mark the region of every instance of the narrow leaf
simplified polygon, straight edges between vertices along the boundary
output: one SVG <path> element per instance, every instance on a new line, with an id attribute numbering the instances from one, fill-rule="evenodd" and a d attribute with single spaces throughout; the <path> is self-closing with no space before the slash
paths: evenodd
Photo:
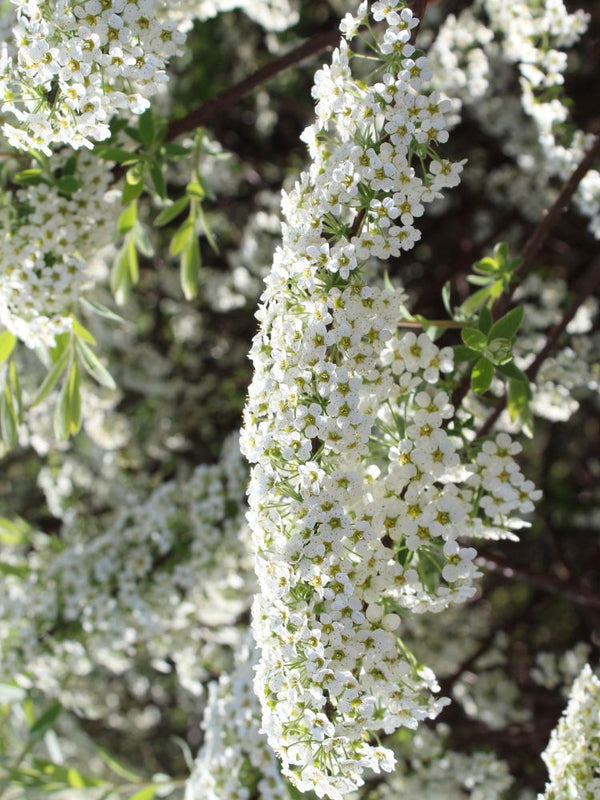
<path id="1" fill-rule="evenodd" d="M 53 420 L 53 426 L 56 439 L 61 440 L 65 440 L 69 437 L 70 427 L 69 392 L 69 381 L 65 380 L 61 388 L 54 411 Z"/>
<path id="2" fill-rule="evenodd" d="M 65 348 L 60 354 L 54 365 L 47 375 L 39 389 L 37 394 L 32 403 L 32 407 L 34 407 L 44 400 L 49 395 L 56 385 L 60 377 L 67 367 L 71 353 L 69 348 Z"/>
<path id="3" fill-rule="evenodd" d="M 180 226 L 174 235 L 171 241 L 169 251 L 171 255 L 178 255 L 188 244 L 191 237 L 195 236 L 195 227 L 194 220 L 189 216 Z"/>
<path id="4" fill-rule="evenodd" d="M 127 321 L 102 304 L 88 298 L 80 297 L 80 302 L 90 310 L 102 317 L 120 324 L 125 324 Z"/>
<path id="5" fill-rule="evenodd" d="M 139 135 L 142 143 L 148 147 L 153 144 L 155 137 L 155 131 L 154 118 L 152 110 L 149 106 L 140 116 L 138 122 Z"/>
<path id="6" fill-rule="evenodd" d="M 196 297 L 198 289 L 201 264 L 201 259 L 198 238 L 193 236 L 183 251 L 181 255 L 180 274 L 181 284 L 185 298 L 189 301 Z"/>
<path id="7" fill-rule="evenodd" d="M 81 427 L 81 407 L 80 378 L 79 367 L 76 361 L 71 366 L 67 383 L 68 387 L 69 432 L 72 434 L 78 433 Z"/>
<path id="8" fill-rule="evenodd" d="M 102 146 L 95 149 L 95 152 L 101 159 L 114 161 L 122 164 L 135 163 L 139 160 L 139 156 L 123 149 L 115 147 L 106 147 Z"/>
<path id="9" fill-rule="evenodd" d="M 157 161 L 153 161 L 150 166 L 150 173 L 156 192 L 161 199 L 166 199 L 167 195 L 167 189 L 162 167 L 162 164 Z"/>
<path id="10" fill-rule="evenodd" d="M 2 440 L 7 444 L 11 446 L 15 445 L 17 441 L 17 419 L 16 414 L 9 389 L 6 387 L 0 398 L 0 431 Z"/>
<path id="11" fill-rule="evenodd" d="M 132 229 L 137 219 L 137 204 L 135 200 L 122 211 L 118 219 L 117 227 L 120 234 L 126 234 Z"/>
<path id="12" fill-rule="evenodd" d="M 139 280 L 139 270 L 137 250 L 136 250 L 134 237 L 130 234 L 126 242 L 128 253 L 129 272 L 132 285 L 136 285 Z"/>
<path id="13" fill-rule="evenodd" d="M 92 345 L 96 345 L 97 343 L 95 337 L 72 315 L 72 325 L 73 331 L 76 337 Z"/>
<path id="14" fill-rule="evenodd" d="M 480 331 L 487 335 L 489 332 L 492 325 L 492 317 L 489 308 L 483 307 L 480 312 L 478 323 L 478 327 Z"/>
<path id="15" fill-rule="evenodd" d="M 165 208 L 157 217 L 154 222 L 154 227 L 161 227 L 167 224 L 173 220 L 183 212 L 189 205 L 190 199 L 187 195 L 175 201 L 172 205 Z"/>
<path id="16" fill-rule="evenodd" d="M 100 384 L 112 390 L 116 390 L 116 385 L 113 378 L 108 371 L 102 364 L 94 352 L 84 342 L 78 341 L 76 347 L 81 363 L 90 376 Z"/>

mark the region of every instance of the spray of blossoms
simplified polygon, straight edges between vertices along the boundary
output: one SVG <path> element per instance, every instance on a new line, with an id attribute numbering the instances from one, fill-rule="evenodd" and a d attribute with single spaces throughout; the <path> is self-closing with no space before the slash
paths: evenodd
<path id="1" fill-rule="evenodd" d="M 548 768 L 549 778 L 544 794 L 538 795 L 538 800 L 592 800 L 600 795 L 600 680 L 587 663 L 574 683 L 570 693 L 568 705 L 557 727 L 552 733 L 549 743 L 542 756 Z"/>
<path id="2" fill-rule="evenodd" d="M 516 160 L 516 168 L 504 167 L 488 178 L 498 191 L 524 213 L 538 219 L 552 197 L 553 180 L 566 180 L 594 142 L 594 136 L 576 128 L 570 115 L 569 104 L 563 88 L 568 62 L 567 49 L 577 43 L 585 32 L 590 16 L 580 10 L 569 14 L 563 0 L 521 0 L 507 4 L 501 0 L 477 0 L 457 17 L 450 15 L 445 19 L 432 47 L 432 60 L 436 86 L 460 99 L 488 133 L 501 139 L 502 150 Z M 591 168 L 581 181 L 574 196 L 574 203 L 578 211 L 590 219 L 590 229 L 596 238 L 600 238 L 600 171 Z M 515 95 L 508 63 L 518 69 L 520 96 Z"/>
<path id="3" fill-rule="evenodd" d="M 437 715 L 445 704 L 432 671 L 419 664 L 400 637 L 401 614 L 440 610 L 474 595 L 475 549 L 461 545 L 458 536 L 491 534 L 510 526 L 511 513 L 531 511 L 532 485 L 524 480 L 513 457 L 520 449 L 504 434 L 480 447 L 466 446 L 452 431 L 454 412 L 441 375 L 452 371 L 452 350 L 436 346 L 426 334 L 402 333 L 404 294 L 366 278 L 373 261 L 399 255 L 421 238 L 415 222 L 443 189 L 457 185 L 462 164 L 441 159 L 436 147 L 448 139 L 445 115 L 450 103 L 427 89 L 428 61 L 409 41 L 418 21 L 402 2 L 375 3 L 342 20 L 343 42 L 314 80 L 317 120 L 304 134 L 313 164 L 283 201 L 283 245 L 277 251 L 258 315 L 262 326 L 251 351 L 256 370 L 246 409 L 242 448 L 253 467 L 249 497 L 259 591 L 254 607 L 254 632 L 261 654 L 254 686 L 261 702 L 264 731 L 282 761 L 284 774 L 300 789 L 338 800 L 362 784 L 364 769 L 392 771 L 394 753 L 379 744 L 377 736 Z M 350 66 L 366 63 L 373 69 L 366 81 L 357 80 Z"/>
<path id="4" fill-rule="evenodd" d="M 77 148 L 110 137 L 110 119 L 116 112 L 140 114 L 150 105 L 148 99 L 166 79 L 165 66 L 169 58 L 179 53 L 185 38 L 172 20 L 156 18 L 161 3 L 149 0 L 27 0 L 13 3 L 16 7 L 13 35 L 14 48 L 5 43 L 0 54 L 0 93 L 2 112 L 12 121 L 3 123 L 2 130 L 10 145 L 19 149 L 32 149 L 50 156 L 52 144 L 61 143 Z"/>

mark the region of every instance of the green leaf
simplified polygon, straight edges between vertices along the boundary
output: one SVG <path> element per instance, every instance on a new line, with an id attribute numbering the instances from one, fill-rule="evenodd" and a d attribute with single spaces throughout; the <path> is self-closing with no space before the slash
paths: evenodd
<path id="1" fill-rule="evenodd" d="M 487 286 L 491 283 L 493 279 L 489 277 L 477 275 L 467 275 L 467 282 L 473 285 Z"/>
<path id="2" fill-rule="evenodd" d="M 149 106 L 139 117 L 138 125 L 139 135 L 142 142 L 146 147 L 150 147 L 154 143 L 155 137 L 155 133 L 154 118 L 152 110 Z"/>
<path id="3" fill-rule="evenodd" d="M 487 286 L 477 291 L 461 304 L 461 310 L 468 316 L 476 312 L 479 308 L 487 303 L 491 296 L 491 287 Z"/>
<path id="4" fill-rule="evenodd" d="M 123 206 L 127 206 L 137 200 L 142 193 L 144 188 L 144 182 L 143 177 L 138 181 L 133 183 L 126 180 L 122 185 L 121 201 Z"/>
<path id="5" fill-rule="evenodd" d="M 169 251 L 171 255 L 178 255 L 185 248 L 192 237 L 195 237 L 195 222 L 191 215 L 179 226 L 171 241 Z"/>
<path id="6" fill-rule="evenodd" d="M 156 227 L 161 227 L 169 223 L 182 213 L 182 212 L 189 207 L 190 199 L 187 195 L 175 201 L 172 205 L 171 205 L 162 210 L 155 220 L 153 225 Z"/>
<path id="7" fill-rule="evenodd" d="M 19 171 L 15 174 L 14 179 L 15 182 L 26 185 L 34 185 L 44 181 L 44 173 L 42 169 L 36 168 L 32 168 Z"/>
<path id="8" fill-rule="evenodd" d="M 479 330 L 474 328 L 465 328 L 461 330 L 461 338 L 466 346 L 478 352 L 483 352 L 487 344 L 487 336 Z"/>
<path id="9" fill-rule="evenodd" d="M 482 394 L 488 390 L 492 381 L 494 369 L 493 365 L 486 357 L 482 357 L 474 364 L 471 376 L 471 386 L 477 394 Z"/>
<path id="10" fill-rule="evenodd" d="M 69 388 L 69 381 L 65 380 L 61 388 L 54 411 L 53 420 L 53 428 L 56 439 L 62 441 L 68 439 L 70 431 L 70 420 L 69 399 L 70 395 Z"/>
<path id="11" fill-rule="evenodd" d="M 116 390 L 116 385 L 114 380 L 106 368 L 102 364 L 91 348 L 82 341 L 77 341 L 76 347 L 81 363 L 90 376 L 100 384 L 111 390 Z"/>
<path id="12" fill-rule="evenodd" d="M 102 304 L 87 298 L 81 297 L 80 302 L 90 310 L 102 317 L 120 324 L 125 324 L 127 321 Z"/>
<path id="13" fill-rule="evenodd" d="M 138 220 L 135 224 L 132 231 L 134 240 L 137 250 L 143 255 L 147 257 L 152 257 L 154 254 L 154 249 L 145 228 Z"/>
<path id="14" fill-rule="evenodd" d="M 514 338 L 523 320 L 524 310 L 522 306 L 511 310 L 493 324 L 489 332 L 489 340 L 500 338 L 508 339 L 510 340 Z"/>
<path id="15" fill-rule="evenodd" d="M 496 338 L 488 344 L 484 351 L 486 356 L 496 365 L 501 365 L 507 363 L 513 359 L 513 353 L 512 351 L 514 343 L 512 339 Z"/>
<path id="16" fill-rule="evenodd" d="M 123 305 L 130 298 L 132 284 L 129 263 L 129 251 L 128 244 L 126 241 L 121 248 L 114 262 L 111 270 L 110 281 L 111 290 L 118 305 Z"/>
<path id="17" fill-rule="evenodd" d="M 9 358 L 13 351 L 17 340 L 15 335 L 10 330 L 4 330 L 0 335 L 0 364 Z"/>
<path id="18" fill-rule="evenodd" d="M 519 380 L 525 383 L 526 386 L 529 387 L 529 380 L 526 374 L 514 364 L 515 363 L 511 361 L 502 365 L 497 365 L 497 371 L 505 377 L 515 380 Z"/>
<path id="19" fill-rule="evenodd" d="M 77 155 L 72 155 L 74 156 L 69 157 L 65 163 L 62 169 L 62 175 L 74 175 L 76 171 L 77 163 Z"/>
<path id="20" fill-rule="evenodd" d="M 198 238 L 194 235 L 188 243 L 181 254 L 180 271 L 180 276 L 181 284 L 185 298 L 189 301 L 196 297 L 198 289 L 201 264 L 201 258 Z"/>
<path id="21" fill-rule="evenodd" d="M 8 372 L 8 384 L 12 391 L 13 398 L 16 404 L 16 411 L 18 422 L 22 421 L 23 408 L 22 395 L 16 364 L 14 360 L 9 363 Z"/>
<path id="22" fill-rule="evenodd" d="M 136 250 L 134 237 L 130 234 L 126 243 L 128 251 L 128 259 L 130 276 L 132 285 L 136 285 L 139 280 L 139 268 L 137 250 Z"/>
<path id="23" fill-rule="evenodd" d="M 203 230 L 212 250 L 216 253 L 219 253 L 218 247 L 206 218 L 202 205 L 198 202 L 197 207 L 198 215 L 200 219 Z"/>
<path id="24" fill-rule="evenodd" d="M 93 151 L 102 159 L 114 161 L 125 165 L 128 164 L 133 164 L 139 161 L 139 155 L 130 152 L 121 148 L 100 146 Z"/>
<path id="25" fill-rule="evenodd" d="M 65 347 L 59 355 L 54 365 L 42 383 L 30 407 L 34 407 L 44 400 L 49 395 L 56 385 L 60 377 L 67 367 L 71 354 L 70 347 Z"/>
<path id="26" fill-rule="evenodd" d="M 78 363 L 74 362 L 71 367 L 67 381 L 68 389 L 69 432 L 72 434 L 78 433 L 81 427 L 81 405 L 80 382 L 80 375 Z"/>
<path id="27" fill-rule="evenodd" d="M 72 194 L 80 188 L 81 184 L 76 178 L 71 175 L 63 175 L 56 181 L 56 185 L 59 191 L 64 194 Z"/>
<path id="28" fill-rule="evenodd" d="M 136 201 L 133 201 L 122 211 L 118 219 L 117 227 L 120 234 L 127 234 L 133 227 L 137 219 L 137 205 Z"/>
<path id="29" fill-rule="evenodd" d="M 149 785 L 131 795 L 130 800 L 152 800 L 156 796 L 157 788 L 159 788 L 155 785 Z"/>
<path id="30" fill-rule="evenodd" d="M 4 390 L 0 398 L 0 431 L 2 440 L 11 446 L 15 445 L 17 441 L 17 429 L 18 423 L 17 416 L 12 399 L 12 395 L 8 386 L 5 386 Z"/>
<path id="31" fill-rule="evenodd" d="M 96 340 L 92 334 L 72 315 L 72 326 L 73 332 L 77 339 L 87 342 L 92 345 L 96 345 L 97 344 Z"/>
<path id="32" fill-rule="evenodd" d="M 507 406 L 512 420 L 520 419 L 521 425 L 521 429 L 530 439 L 533 435 L 533 418 L 529 404 L 530 394 L 529 385 L 520 380 L 514 380 L 510 379 L 508 386 Z"/>
<path id="33" fill-rule="evenodd" d="M 454 360 L 458 362 L 474 360 L 479 358 L 479 353 L 463 345 L 456 345 L 453 347 L 454 353 Z"/>
<path id="34" fill-rule="evenodd" d="M 479 330 L 488 335 L 489 332 L 492 325 L 492 317 L 489 308 L 484 306 L 481 310 L 479 315 L 478 326 Z"/>
<path id="35" fill-rule="evenodd" d="M 501 242 L 496 244 L 493 251 L 494 257 L 499 264 L 504 264 L 508 260 L 509 256 L 509 248 L 507 242 Z"/>
<path id="36" fill-rule="evenodd" d="M 162 163 L 155 161 L 151 163 L 149 170 L 156 192 L 161 199 L 166 199 L 167 195 L 167 188 L 162 167 Z"/>
<path id="37" fill-rule="evenodd" d="M 442 287 L 441 296 L 444 307 L 450 318 L 454 317 L 451 304 L 451 281 L 446 281 Z"/>
<path id="38" fill-rule="evenodd" d="M 166 143 L 161 146 L 161 151 L 169 158 L 178 158 L 186 156 L 190 154 L 191 150 L 190 148 L 176 143 Z"/>
<path id="39" fill-rule="evenodd" d="M 473 264 L 474 271 L 484 275 L 492 275 L 498 271 L 499 264 L 494 258 L 488 257 L 484 257 Z"/>
<path id="40" fill-rule="evenodd" d="M 29 737 L 36 740 L 43 738 L 44 734 L 53 727 L 63 709 L 62 705 L 59 701 L 55 700 L 51 704 L 32 725 L 29 730 Z"/>

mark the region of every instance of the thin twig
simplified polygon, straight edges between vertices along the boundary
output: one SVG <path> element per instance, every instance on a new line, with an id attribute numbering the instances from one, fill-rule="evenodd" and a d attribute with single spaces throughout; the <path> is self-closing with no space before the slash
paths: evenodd
<path id="1" fill-rule="evenodd" d="M 524 567 L 513 563 L 501 557 L 480 551 L 476 562 L 484 568 L 510 579 L 517 579 L 556 595 L 567 597 L 577 604 L 587 607 L 600 609 L 600 595 L 589 592 L 571 583 L 551 576 L 535 573 Z"/>

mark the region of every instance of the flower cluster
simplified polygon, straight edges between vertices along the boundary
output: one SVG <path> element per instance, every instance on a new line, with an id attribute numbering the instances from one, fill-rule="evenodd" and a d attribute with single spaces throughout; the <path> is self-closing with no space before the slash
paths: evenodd
<path id="1" fill-rule="evenodd" d="M 521 0 L 507 4 L 501 0 L 477 0 L 456 19 L 452 14 L 444 22 L 432 48 L 435 82 L 439 88 L 458 96 L 490 134 L 501 138 L 503 150 L 517 161 L 517 168 L 500 170 L 495 179 L 518 208 L 531 209 L 540 217 L 547 200 L 540 207 L 539 198 L 547 197 L 554 179 L 566 180 L 592 144 L 593 137 L 573 128 L 562 87 L 568 63 L 566 49 L 576 43 L 588 27 L 588 15 L 581 11 L 569 14 L 563 0 Z M 577 189 L 573 200 L 579 211 L 590 219 L 590 230 L 600 238 L 600 171 L 590 170 Z M 517 64 L 519 72 L 520 102 L 515 98 L 507 64 Z"/>
<path id="2" fill-rule="evenodd" d="M 10 145 L 19 149 L 32 149 L 50 156 L 52 144 L 61 143 L 78 148 L 110 137 L 109 123 L 114 113 L 141 114 L 149 105 L 148 99 L 167 78 L 165 68 L 167 61 L 180 52 L 185 37 L 173 21 L 156 17 L 160 4 L 153 0 L 59 0 L 27 0 L 16 3 L 16 21 L 12 31 L 14 47 L 5 42 L 0 57 L 0 95 L 3 113 L 10 116 L 11 122 L 3 123 L 2 130 Z"/>
<path id="3" fill-rule="evenodd" d="M 579 396 L 589 393 L 598 393 L 600 386 L 600 337 L 594 329 L 598 313 L 598 301 L 592 297 L 579 307 L 577 314 L 567 327 L 563 339 L 563 346 L 543 363 L 536 376 L 531 406 L 533 413 L 547 419 L 566 421 L 579 409 Z M 546 343 L 546 332 L 552 325 L 558 325 L 568 301 L 568 289 L 564 280 L 543 278 L 534 274 L 527 278 L 515 293 L 515 299 L 525 307 L 524 321 L 515 345 L 515 361 L 521 369 L 527 369 Z"/>
<path id="4" fill-rule="evenodd" d="M 376 789 L 368 794 L 366 800 L 396 800 L 400 797 L 415 798 L 422 800 L 463 800 L 468 797 L 472 800 L 501 800 L 513 782 L 506 762 L 498 760 L 489 752 L 458 753 L 449 749 L 446 741 L 449 731 L 446 725 L 439 725 L 433 730 L 421 728 L 407 744 L 397 750 L 398 766 L 397 773 Z"/>
<path id="5" fill-rule="evenodd" d="M 542 756 L 548 768 L 549 779 L 543 795 L 538 795 L 539 800 L 592 800 L 600 795 L 600 679 L 587 664 L 574 682 L 566 709 L 557 727 L 552 733 L 549 743 Z"/>
<path id="6" fill-rule="evenodd" d="M 181 685 L 188 691 L 198 695 L 219 639 L 210 629 L 234 625 L 237 618 L 247 612 L 254 585 L 243 527 L 246 470 L 235 439 L 226 441 L 219 464 L 199 466 L 188 480 L 165 482 L 144 500 L 130 498 L 131 507 L 115 513 L 93 537 L 77 517 L 61 531 L 60 545 L 41 534 L 28 554 L 13 554 L 13 573 L 4 582 L 0 634 L 3 650 L 2 670 L 50 694 L 60 694 L 68 704 L 70 674 L 83 675 L 98 667 L 118 673 L 130 666 L 141 647 L 152 663 L 163 664 L 172 659 Z M 203 644 L 208 643 L 206 659 L 202 656 Z"/>
<path id="7" fill-rule="evenodd" d="M 415 221 L 443 189 L 458 184 L 462 164 L 441 159 L 434 147 L 447 140 L 445 99 L 426 90 L 427 58 L 417 54 L 409 39 L 418 22 L 403 2 L 375 2 L 371 9 L 373 20 L 385 22 L 380 37 L 361 34 L 369 22 L 367 3 L 343 20 L 344 40 L 314 81 L 317 120 L 304 134 L 313 161 L 283 202 L 283 246 L 277 250 L 258 316 L 262 324 L 251 351 L 256 369 L 246 409 L 242 448 L 254 466 L 248 495 L 259 588 L 254 610 L 254 634 L 262 653 L 254 684 L 262 704 L 263 726 L 289 777 L 301 791 L 312 790 L 337 800 L 362 784 L 363 770 L 393 770 L 393 752 L 368 740 L 378 731 L 390 732 L 436 715 L 448 700 L 435 698 L 438 687 L 432 671 L 420 665 L 398 637 L 399 613 L 437 611 L 474 595 L 475 550 L 460 543 L 459 536 L 484 535 L 491 528 L 508 526 L 511 514 L 529 512 L 534 487 L 524 480 L 512 456 L 519 450 L 505 435 L 463 454 L 461 440 L 451 432 L 454 412 L 441 375 L 452 370 L 451 349 L 438 347 L 426 334 L 402 333 L 404 293 L 366 282 L 368 263 L 409 250 L 420 237 Z M 350 68 L 364 38 L 380 64 L 381 78 L 368 85 L 355 79 Z"/>
<path id="8" fill-rule="evenodd" d="M 2 211 L 4 234 L 0 247 L 0 323 L 29 346 L 52 345 L 57 334 L 67 331 L 71 328 L 70 310 L 77 300 L 88 277 L 86 273 L 87 261 L 111 241 L 118 212 L 118 193 L 110 189 L 111 175 L 104 164 L 85 151 L 73 156 L 63 149 L 50 159 L 45 170 L 33 169 L 39 176 L 37 182 L 15 191 Z"/>
<path id="9" fill-rule="evenodd" d="M 247 800 L 250 796 L 263 800 L 289 800 L 290 796 L 281 775 L 278 762 L 264 735 L 260 733 L 260 707 L 252 686 L 253 668 L 256 661 L 256 653 L 254 643 L 249 636 L 249 641 L 240 655 L 240 663 L 231 675 L 223 674 L 218 682 L 209 685 L 209 695 L 203 718 L 204 740 L 195 762 L 194 769 L 186 785 L 185 800 Z"/>

